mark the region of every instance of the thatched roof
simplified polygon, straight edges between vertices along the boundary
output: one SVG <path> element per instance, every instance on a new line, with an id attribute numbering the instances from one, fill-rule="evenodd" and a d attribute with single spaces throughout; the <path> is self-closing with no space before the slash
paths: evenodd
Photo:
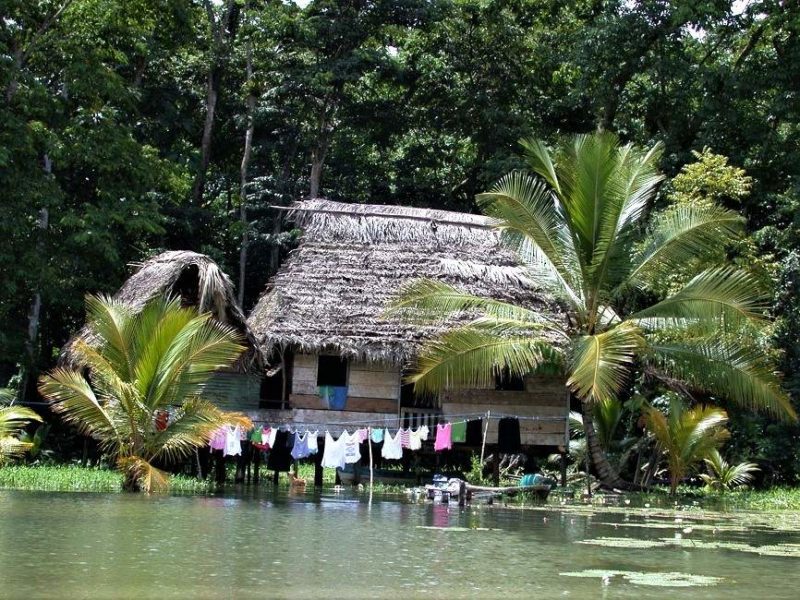
<path id="1" fill-rule="evenodd" d="M 412 324 L 398 319 L 384 317 L 385 310 L 404 284 L 418 278 L 432 278 L 456 285 L 472 293 L 522 304 L 549 314 L 556 312 L 555 305 L 542 294 L 513 254 L 501 245 L 499 235 L 491 219 L 478 215 L 392 206 L 347 204 L 318 199 L 295 203 L 290 216 L 303 231 L 299 247 L 290 254 L 249 316 L 249 322 L 267 356 L 275 347 L 310 353 L 321 352 L 339 353 L 350 358 L 404 364 L 414 357 L 423 341 L 443 331 L 441 326 Z"/>
<path id="2" fill-rule="evenodd" d="M 245 338 L 248 349 L 238 364 L 238 370 L 245 371 L 262 370 L 263 358 L 255 337 L 249 328 L 245 317 L 236 300 L 233 284 L 230 279 L 209 256 L 189 251 L 167 251 L 151 258 L 145 262 L 132 264 L 136 270 L 113 297 L 140 311 L 147 302 L 160 295 L 180 296 L 184 305 L 196 306 L 199 312 L 211 312 L 214 318 L 237 329 Z M 91 331 L 85 325 L 63 348 L 59 363 L 64 364 L 73 364 L 72 346 L 79 338 L 91 342 Z"/>

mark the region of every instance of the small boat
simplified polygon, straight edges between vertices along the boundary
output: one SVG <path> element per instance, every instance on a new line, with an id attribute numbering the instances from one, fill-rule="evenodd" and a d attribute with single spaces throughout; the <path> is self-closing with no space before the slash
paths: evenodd
<path id="1" fill-rule="evenodd" d="M 417 483 L 417 476 L 413 473 L 405 472 L 397 470 L 373 469 L 373 482 L 388 485 L 395 485 L 399 486 L 414 485 Z M 354 465 L 349 465 L 342 469 L 337 469 L 337 473 L 342 484 L 347 485 L 355 485 L 359 483 L 368 484 L 370 479 L 370 473 L 368 468 L 360 467 L 354 467 Z"/>

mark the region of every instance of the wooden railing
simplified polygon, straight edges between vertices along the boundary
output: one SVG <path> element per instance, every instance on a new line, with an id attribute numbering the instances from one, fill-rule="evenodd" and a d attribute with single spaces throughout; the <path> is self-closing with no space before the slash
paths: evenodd
<path id="1" fill-rule="evenodd" d="M 410 427 L 416 429 L 425 424 L 429 429 L 434 430 L 435 425 L 438 423 L 442 413 L 440 409 L 434 409 L 410 407 L 401 407 L 400 412 L 400 426 L 404 428 Z"/>

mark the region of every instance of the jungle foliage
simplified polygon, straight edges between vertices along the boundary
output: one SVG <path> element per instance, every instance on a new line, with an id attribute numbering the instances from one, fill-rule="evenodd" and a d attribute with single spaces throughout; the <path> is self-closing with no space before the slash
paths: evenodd
<path id="1" fill-rule="evenodd" d="M 502 176 L 525 165 L 517 140 L 534 137 L 555 146 L 562 137 L 603 128 L 641 147 L 664 144 L 658 167 L 668 177 L 655 199 L 656 208 L 711 202 L 746 216 L 747 236 L 716 251 L 776 289 L 769 308 L 775 320 L 761 340 L 779 362 L 796 409 L 800 403 L 800 295 L 799 236 L 800 172 L 800 5 L 779 0 L 728 1 L 606 0 L 313 0 L 308 3 L 270 0 L 0 0 L 0 280 L 0 384 L 22 371 L 14 384 L 19 395 L 35 401 L 37 374 L 52 367 L 58 349 L 83 321 L 84 294 L 113 292 L 128 274 L 127 265 L 167 248 L 206 252 L 238 279 L 247 311 L 293 238 L 272 205 L 283 205 L 314 190 L 333 199 L 477 211 L 475 196 L 489 190 Z M 729 410 L 731 460 L 753 459 L 777 480 L 795 482 L 800 474 L 799 426 Z M 685 283 L 678 268 L 653 293 L 665 296 Z"/>

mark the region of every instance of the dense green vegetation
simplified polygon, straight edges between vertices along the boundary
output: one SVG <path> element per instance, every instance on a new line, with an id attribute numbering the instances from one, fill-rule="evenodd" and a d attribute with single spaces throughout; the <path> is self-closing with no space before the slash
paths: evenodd
<path id="1" fill-rule="evenodd" d="M 767 283 L 777 282 L 767 310 L 775 319 L 758 338 L 780 365 L 795 409 L 800 401 L 800 264 L 797 210 L 800 199 L 800 115 L 797 98 L 800 75 L 800 6 L 775 0 L 692 2 L 597 0 L 403 0 L 290 2 L 255 0 L 5 0 L 0 11 L 0 203 L 0 378 L 28 400 L 37 400 L 36 377 L 51 367 L 58 349 L 83 320 L 84 293 L 113 292 L 126 277 L 126 265 L 165 248 L 208 252 L 237 280 L 245 310 L 252 305 L 293 238 L 271 206 L 314 193 L 341 200 L 392 203 L 476 211 L 475 198 L 511 170 L 525 166 L 517 140 L 532 136 L 555 144 L 561 136 L 602 128 L 642 147 L 664 144 L 658 166 L 668 177 L 655 199 L 656 208 L 712 202 L 745 215 L 747 236 L 716 251 Z M 800 476 L 800 430 L 796 424 L 729 408 L 731 438 L 723 453 L 730 461 L 757 460 L 767 480 L 795 484 Z M 640 398 L 657 402 L 664 392 L 645 378 L 636 381 L 616 436 L 621 453 L 640 413 Z M 672 293 L 686 282 L 683 269 L 675 269 L 643 307 Z"/>
<path id="2" fill-rule="evenodd" d="M 123 490 L 124 478 L 121 473 L 104 468 L 91 468 L 72 465 L 10 465 L 0 470 L 0 488 L 35 491 L 84 492 L 118 492 Z M 203 493 L 212 490 L 209 482 L 190 477 L 170 475 L 168 479 L 169 489 L 173 492 L 192 492 Z"/>

